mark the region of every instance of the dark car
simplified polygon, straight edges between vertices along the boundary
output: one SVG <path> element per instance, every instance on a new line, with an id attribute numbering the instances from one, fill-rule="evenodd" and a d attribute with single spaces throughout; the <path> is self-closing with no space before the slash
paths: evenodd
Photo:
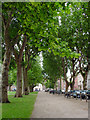
<path id="1" fill-rule="evenodd" d="M 70 96 L 73 96 L 73 92 L 74 94 L 75 90 L 70 90 L 69 93 L 70 91 Z"/>
<path id="2" fill-rule="evenodd" d="M 53 93 L 53 89 L 50 89 L 49 92 L 50 94 Z"/>
<path id="3" fill-rule="evenodd" d="M 73 93 L 73 97 L 75 98 L 77 98 L 75 97 L 80 98 L 80 92 L 82 91 L 78 90 L 75 90 Z"/>
<path id="4" fill-rule="evenodd" d="M 88 101 L 89 99 L 90 101 L 90 90 L 87 90 L 86 93 Z"/>
<path id="5" fill-rule="evenodd" d="M 81 93 L 81 99 L 86 99 L 86 94 L 87 90 L 82 90 Z"/>
<path id="6" fill-rule="evenodd" d="M 73 94 L 75 91 L 76 90 L 71 90 L 67 92 L 65 92 L 65 95 L 67 98 L 73 96 Z"/>
<path id="7" fill-rule="evenodd" d="M 45 91 L 45 92 L 49 92 L 49 88 L 48 87 Z"/>
<path id="8" fill-rule="evenodd" d="M 55 94 L 56 92 L 57 91 L 52 89 L 48 92 L 51 94 L 51 93 Z"/>
<path id="9" fill-rule="evenodd" d="M 35 89 L 35 91 L 40 91 L 37 89 Z"/>
<path id="10" fill-rule="evenodd" d="M 57 90 L 56 93 L 58 94 L 62 94 L 62 91 L 61 90 Z"/>
<path id="11" fill-rule="evenodd" d="M 70 92 L 65 92 L 65 97 L 68 97 L 66 98 L 70 97 Z"/>
<path id="12" fill-rule="evenodd" d="M 62 94 L 65 94 L 65 90 L 62 90 Z"/>

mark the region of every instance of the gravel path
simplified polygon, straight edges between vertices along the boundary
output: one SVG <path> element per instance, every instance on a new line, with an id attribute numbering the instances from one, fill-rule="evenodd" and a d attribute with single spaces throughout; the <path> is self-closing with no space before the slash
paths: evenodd
<path id="1" fill-rule="evenodd" d="M 44 92 L 39 92 L 37 97 L 33 112 L 32 113 L 31 119 L 32 118 L 88 118 L 88 102 L 87 102 L 84 100 L 80 101 L 80 99 L 77 100 L 72 98 L 70 100 L 70 98 L 68 99 L 66 98 L 62 95 L 56 95 L 55 93 L 55 95 Z"/>

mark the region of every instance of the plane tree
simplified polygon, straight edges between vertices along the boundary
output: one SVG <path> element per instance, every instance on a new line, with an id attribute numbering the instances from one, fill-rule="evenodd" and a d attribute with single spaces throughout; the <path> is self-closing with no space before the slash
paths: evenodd
<path id="1" fill-rule="evenodd" d="M 21 66 L 23 55 L 23 53 L 25 49 L 26 44 L 29 43 L 31 46 L 35 46 L 40 51 L 47 51 L 47 49 L 50 53 L 52 51 L 55 56 L 58 55 L 64 57 L 64 56 L 71 57 L 78 57 L 79 55 L 74 52 L 71 52 L 74 50 L 70 48 L 69 44 L 70 40 L 68 36 L 66 36 L 70 34 L 71 28 L 67 29 L 67 26 L 65 30 L 64 22 L 61 23 L 62 28 L 60 27 L 59 22 L 58 16 L 61 16 L 62 19 L 64 19 L 63 16 L 70 18 L 69 17 L 65 15 L 65 11 L 67 13 L 73 13 L 71 12 L 70 12 L 69 8 L 65 9 L 65 3 L 51 3 L 45 2 L 47 3 L 39 2 L 35 3 L 31 2 L 28 3 L 3 3 L 3 11 L 2 15 L 3 21 L 3 32 L 5 48 L 5 52 L 3 63 L 3 68 L 2 75 L 3 80 L 2 84 L 3 88 L 2 95 L 2 102 L 9 102 L 8 99 L 7 95 L 8 77 L 8 73 L 11 56 L 12 51 L 13 52 L 16 60 L 17 66 L 17 86 L 16 97 L 21 97 L 22 95 L 21 91 L 22 87 L 21 80 L 22 82 L 21 75 Z M 58 36 L 58 28 L 60 28 L 60 33 Z M 71 25 L 66 21 L 67 25 L 71 27 Z M 27 40 L 28 36 L 29 38 L 28 43 L 27 41 Z M 76 16 L 75 12 L 73 15 L 74 16 L 75 15 Z M 77 3 L 77 5 L 79 4 L 80 6 L 80 3 Z M 67 5 L 70 7 L 69 5 L 70 3 Z M 73 28 L 75 27 L 77 26 L 73 26 Z M 35 41 L 31 43 L 31 41 Z M 86 7 L 85 5 L 84 9 Z M 72 18 L 69 19 L 73 20 L 72 19 Z M 72 37 L 72 35 L 69 36 Z M 63 39 L 62 37 L 63 35 Z"/>
<path id="2" fill-rule="evenodd" d="M 32 39 L 30 35 L 30 32 L 33 31 L 33 33 L 37 33 L 37 37 L 38 36 L 41 38 L 39 39 L 38 37 L 37 42 L 40 43 L 42 42 L 40 41 L 42 37 L 41 33 L 43 33 L 43 30 L 44 32 L 47 25 L 48 20 L 53 21 L 53 12 L 54 14 L 56 13 L 55 11 L 57 7 L 57 4 L 51 3 L 3 3 L 3 11 L 2 15 L 3 21 L 4 34 L 5 46 L 5 56 L 3 62 L 3 70 L 2 74 L 3 82 L 2 81 L 3 89 L 2 102 L 9 102 L 8 99 L 7 95 L 8 77 L 8 70 L 10 62 L 11 54 L 13 50 L 15 55 L 15 52 L 17 52 L 15 48 L 16 44 L 18 44 L 21 40 L 23 35 L 23 37 L 24 37 L 22 45 L 22 46 L 24 46 L 19 48 L 23 48 L 21 51 L 23 51 L 24 47 L 25 47 L 26 41 L 26 35 L 30 37 Z M 18 79 L 19 82 L 17 82 L 17 91 L 19 91 L 18 89 L 20 88 L 20 92 L 16 92 L 16 97 L 21 97 L 21 80 L 20 76 L 22 75 L 17 75 L 19 76 Z M 22 57 L 21 57 L 23 52 L 21 52 L 19 51 L 20 55 L 20 57 L 18 53 L 17 61 L 19 61 L 20 62 L 16 62 L 20 65 L 18 65 L 20 68 L 19 73 L 22 74 L 20 73 L 21 69 L 20 64 Z M 37 47 L 41 46 L 38 44 L 36 44 Z M 34 37 L 33 35 L 33 39 L 36 40 Z M 50 6 L 51 4 L 51 8 Z M 44 31 L 43 29 L 44 27 Z"/>
<path id="3" fill-rule="evenodd" d="M 30 45 L 28 42 L 25 47 L 25 51 L 23 53 L 23 63 L 22 61 L 23 66 L 22 64 L 23 70 L 23 94 L 28 95 L 29 93 L 28 86 L 29 88 L 28 78 L 27 73 L 28 75 L 28 71 L 31 70 L 32 63 L 34 58 L 35 58 L 35 56 L 39 54 L 38 48 L 33 45 L 32 47 L 31 43 L 34 41 L 30 42 Z"/>
<path id="4" fill-rule="evenodd" d="M 87 56 L 87 52 L 85 51 L 88 51 L 89 41 L 88 23 L 88 3 L 70 3 L 69 1 L 68 5 L 66 5 L 65 9 L 66 9 L 61 18 L 61 24 L 59 30 L 59 37 L 63 40 L 67 42 L 68 42 L 68 44 L 69 48 L 73 51 L 73 55 L 74 54 L 78 53 L 82 55 L 78 56 L 72 56 L 72 55 L 69 57 L 66 56 L 66 60 L 67 58 L 68 60 L 69 67 L 67 68 L 70 69 L 71 73 L 70 83 L 68 82 L 67 81 L 68 87 L 70 84 L 72 90 L 74 86 L 75 77 L 79 72 L 80 74 L 80 71 L 84 69 L 85 72 L 86 66 L 88 67 L 89 64 L 87 62 L 87 58 L 85 57 L 84 56 Z M 82 57 L 80 56 L 83 56 L 83 60 L 82 58 L 82 66 L 85 66 L 85 70 L 84 68 L 80 70 L 80 63 L 81 65 L 80 61 Z M 84 82 L 86 78 L 84 76 Z M 86 63 L 86 65 L 83 65 L 83 63 L 85 64 Z M 63 62 L 64 60 L 65 58 L 63 58 Z M 63 31 L 60 30 L 63 29 Z M 63 36 L 61 35 L 64 34 Z M 65 62 L 66 63 L 67 65 L 67 62 Z M 79 66 L 78 64 L 79 61 Z M 65 69 L 64 72 L 65 74 Z M 83 61 L 85 61 L 84 63 Z M 65 76 L 64 78 L 66 78 Z M 72 62 L 69 62 L 70 61 Z M 86 73 L 87 75 L 87 72 Z"/>
<path id="5" fill-rule="evenodd" d="M 2 6 L 2 27 L 3 33 L 2 31 L 3 35 L 2 33 L 3 37 L 3 41 L 5 46 L 5 52 L 3 52 L 4 54 L 3 61 L 2 76 L 2 103 L 7 103 L 9 102 L 7 94 L 8 78 L 8 74 L 9 66 L 11 58 L 12 50 L 13 52 L 13 47 L 17 42 L 18 34 L 19 26 L 16 20 L 15 21 L 16 11 L 15 6 L 12 6 L 14 5 L 10 3 L 6 4 L 8 3 L 3 3 Z M 11 27 L 13 26 L 13 28 L 11 31 Z M 17 16 L 18 18 L 18 14 L 17 12 Z"/>

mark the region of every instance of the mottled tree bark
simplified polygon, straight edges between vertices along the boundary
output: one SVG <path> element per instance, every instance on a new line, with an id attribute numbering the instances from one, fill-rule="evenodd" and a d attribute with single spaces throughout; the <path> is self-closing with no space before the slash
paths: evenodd
<path id="1" fill-rule="evenodd" d="M 69 83 L 70 82 L 66 81 L 66 91 L 65 89 L 66 93 L 68 91 Z"/>
<path id="2" fill-rule="evenodd" d="M 28 85 L 27 74 L 27 70 L 24 66 L 23 69 L 23 80 L 24 88 L 23 93 L 24 95 L 28 95 L 29 94 Z"/>
<path id="3" fill-rule="evenodd" d="M 74 80 L 71 84 L 70 82 L 70 86 L 71 90 L 74 90 Z"/>
<path id="4" fill-rule="evenodd" d="M 29 85 L 27 75 L 28 70 L 31 68 L 30 57 L 32 54 L 29 50 L 30 49 L 28 45 L 26 45 L 25 50 L 25 61 L 27 65 L 25 66 L 23 66 L 23 93 L 24 95 L 28 95 L 29 93 Z M 31 61 L 32 63 L 32 60 Z M 27 67 L 26 68 L 26 66 L 27 66 Z"/>
<path id="5" fill-rule="evenodd" d="M 33 88 L 35 87 L 31 86 L 30 87 L 30 92 L 33 92 Z"/>
<path id="6" fill-rule="evenodd" d="M 23 51 L 25 47 L 27 41 L 26 36 L 25 34 L 24 37 L 24 38 L 22 46 L 19 52 L 19 54 L 16 53 L 16 50 L 13 51 L 16 59 L 17 67 L 17 87 L 15 97 L 22 97 L 22 64 L 21 66 L 22 63 Z"/>
<path id="7" fill-rule="evenodd" d="M 81 67 L 81 60 L 79 60 L 79 62 L 80 72 L 83 78 L 83 90 L 86 90 L 87 88 L 87 81 L 88 69 L 88 64 L 87 67 L 85 70 Z"/>
<path id="8" fill-rule="evenodd" d="M 73 74 L 71 75 L 70 82 L 70 86 L 71 90 L 74 90 L 75 78 L 78 74 L 80 72 L 76 72 L 78 71 L 78 66 L 75 70 L 75 63 L 76 59 L 74 58 L 72 58 L 72 70 Z"/>
<path id="9" fill-rule="evenodd" d="M 17 65 L 17 88 L 16 92 L 15 97 L 22 97 L 22 69 L 21 62 L 18 62 Z"/>
<path id="10" fill-rule="evenodd" d="M 4 60 L 3 61 L 2 76 L 2 103 L 9 103 L 7 92 L 8 82 L 8 76 L 9 66 L 11 58 L 11 54 L 14 46 L 17 42 L 18 35 L 17 35 L 12 39 L 10 39 L 9 29 L 12 18 L 12 11 L 10 11 L 8 12 L 8 16 L 6 19 L 5 16 L 2 14 L 3 25 L 4 31 L 5 48 Z"/>
<path id="11" fill-rule="evenodd" d="M 10 61 L 11 57 L 11 53 L 10 49 L 6 49 L 6 51 L 4 57 L 3 65 L 2 72 L 2 103 L 9 103 L 7 92 L 8 82 L 8 73 Z"/>
<path id="12" fill-rule="evenodd" d="M 83 78 L 83 90 L 87 90 L 87 76 L 88 72 L 87 70 L 84 74 L 81 70 L 81 74 Z"/>

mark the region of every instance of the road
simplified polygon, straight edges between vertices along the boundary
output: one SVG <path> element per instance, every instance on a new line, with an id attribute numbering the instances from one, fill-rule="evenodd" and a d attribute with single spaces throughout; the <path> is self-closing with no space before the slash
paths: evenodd
<path id="1" fill-rule="evenodd" d="M 32 118 L 88 118 L 88 102 L 87 102 L 84 100 L 81 101 L 80 99 L 77 100 L 72 98 L 68 98 L 68 99 L 63 96 L 64 95 L 59 95 L 55 94 L 55 95 L 44 92 L 39 92 L 37 97 L 33 112 L 32 113 L 31 119 Z"/>

